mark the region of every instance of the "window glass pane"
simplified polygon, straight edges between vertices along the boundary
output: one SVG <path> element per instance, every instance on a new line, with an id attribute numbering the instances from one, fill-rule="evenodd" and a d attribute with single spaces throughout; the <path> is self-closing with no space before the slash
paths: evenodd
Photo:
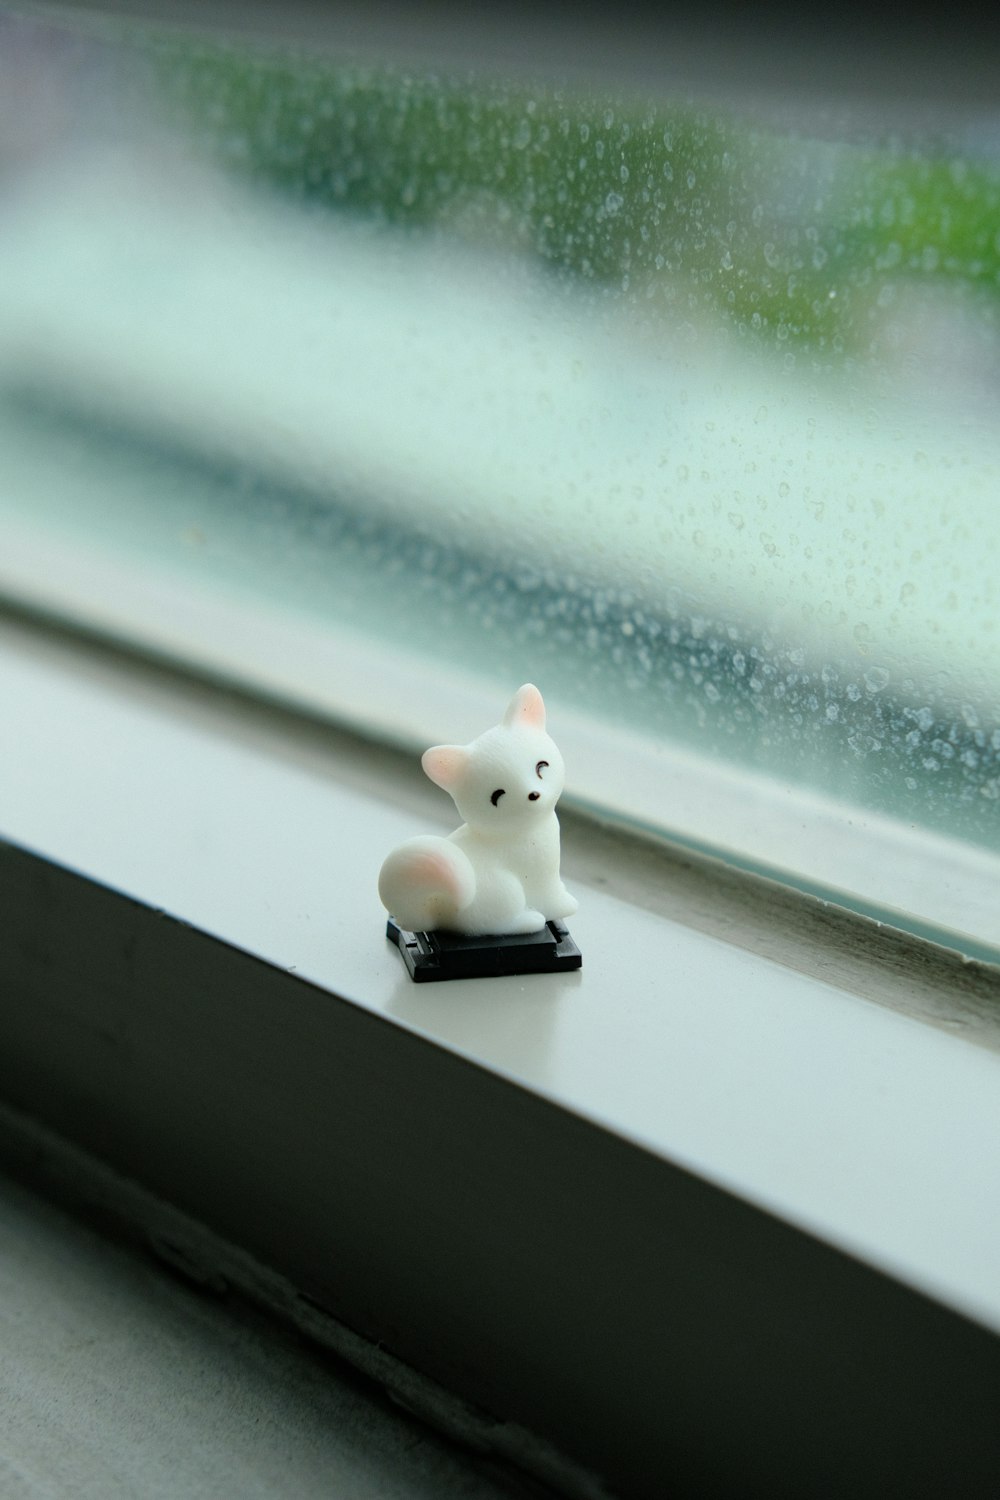
<path id="1" fill-rule="evenodd" d="M 876 832 L 896 829 L 895 856 L 923 869 L 950 858 L 992 880 L 1000 844 L 1000 701 L 997 690 L 1000 439 L 995 414 L 1000 348 L 1000 152 L 995 117 L 958 107 L 927 116 L 774 101 L 740 107 L 679 90 L 452 66 L 442 70 L 144 30 L 6 18 L 1 24 L 0 507 L 10 544 L 0 583 L 26 597 L 32 545 L 51 538 L 117 559 L 123 579 L 176 577 L 221 599 L 253 601 L 262 637 L 276 614 L 331 644 L 362 639 L 497 685 L 536 679 L 564 706 L 646 753 L 646 781 L 615 760 L 597 799 L 637 820 L 875 907 L 919 905 L 881 895 L 836 865 L 865 872 Z M 150 586 L 141 606 L 161 610 L 164 643 L 179 622 Z M 730 838 L 717 809 L 760 807 Z M 686 804 L 689 774 L 707 810 L 700 823 Z M 781 820 L 807 831 L 790 855 Z"/>

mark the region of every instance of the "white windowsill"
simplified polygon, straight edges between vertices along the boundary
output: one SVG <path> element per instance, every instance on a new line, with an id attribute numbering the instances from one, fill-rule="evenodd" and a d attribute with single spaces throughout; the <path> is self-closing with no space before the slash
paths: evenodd
<path id="1" fill-rule="evenodd" d="M 472 1059 L 624 1135 L 876 1265 L 995 1329 L 1000 1329 L 1000 1183 L 994 1168 L 1000 1139 L 1000 1055 L 610 894 L 630 873 L 608 867 L 603 888 L 588 888 L 571 862 L 566 874 L 582 899 L 571 928 L 585 955 L 581 974 L 413 987 L 385 938 L 374 878 L 385 851 L 414 832 L 448 825 L 443 797 L 401 772 L 391 756 L 352 750 L 342 738 L 236 704 L 223 695 L 104 657 L 9 621 L 0 628 L 0 692 L 5 709 L 0 744 L 0 833 L 224 938 Z"/>

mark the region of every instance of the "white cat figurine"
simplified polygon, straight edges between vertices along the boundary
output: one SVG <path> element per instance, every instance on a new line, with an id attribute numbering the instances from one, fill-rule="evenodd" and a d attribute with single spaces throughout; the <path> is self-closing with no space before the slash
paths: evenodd
<path id="1" fill-rule="evenodd" d="M 512 697 L 501 723 L 464 746 L 441 745 L 426 750 L 421 762 L 428 777 L 451 794 L 465 823 L 448 837 L 422 836 L 403 843 L 384 860 L 379 879 L 379 897 L 399 926 L 414 931 L 445 929 L 471 936 L 522 934 L 540 931 L 549 919 L 565 918 L 577 910 L 577 901 L 566 891 L 560 876 L 560 835 L 555 806 L 564 784 L 564 764 L 558 749 L 545 730 L 545 708 L 539 689 L 527 683 Z"/>

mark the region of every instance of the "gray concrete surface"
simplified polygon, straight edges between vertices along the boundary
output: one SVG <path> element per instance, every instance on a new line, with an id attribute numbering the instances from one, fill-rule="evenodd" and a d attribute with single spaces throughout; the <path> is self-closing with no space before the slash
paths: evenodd
<path id="1" fill-rule="evenodd" d="M 518 1500 L 537 1492 L 451 1446 L 394 1406 L 353 1372 L 266 1320 L 241 1302 L 200 1292 L 139 1251 L 112 1242 L 0 1175 L 0 1497 L 4 1500 L 202 1500 L 303 1500 L 332 1496 L 345 1500 Z"/>

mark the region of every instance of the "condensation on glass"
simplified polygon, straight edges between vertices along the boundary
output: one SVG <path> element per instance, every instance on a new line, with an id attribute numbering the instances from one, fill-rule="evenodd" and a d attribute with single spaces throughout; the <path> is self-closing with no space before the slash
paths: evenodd
<path id="1" fill-rule="evenodd" d="M 5 515 L 65 529 L 245 592 L 331 633 L 343 625 L 506 684 L 532 678 L 596 717 L 663 744 L 994 851 L 1000 848 L 1000 698 L 997 687 L 1000 550 L 1000 156 L 995 118 L 882 128 L 852 117 L 764 114 L 611 88 L 420 71 L 144 31 L 73 27 L 2 20 L 0 308 L 0 501 Z M 647 821 L 671 828 L 670 788 Z"/>

